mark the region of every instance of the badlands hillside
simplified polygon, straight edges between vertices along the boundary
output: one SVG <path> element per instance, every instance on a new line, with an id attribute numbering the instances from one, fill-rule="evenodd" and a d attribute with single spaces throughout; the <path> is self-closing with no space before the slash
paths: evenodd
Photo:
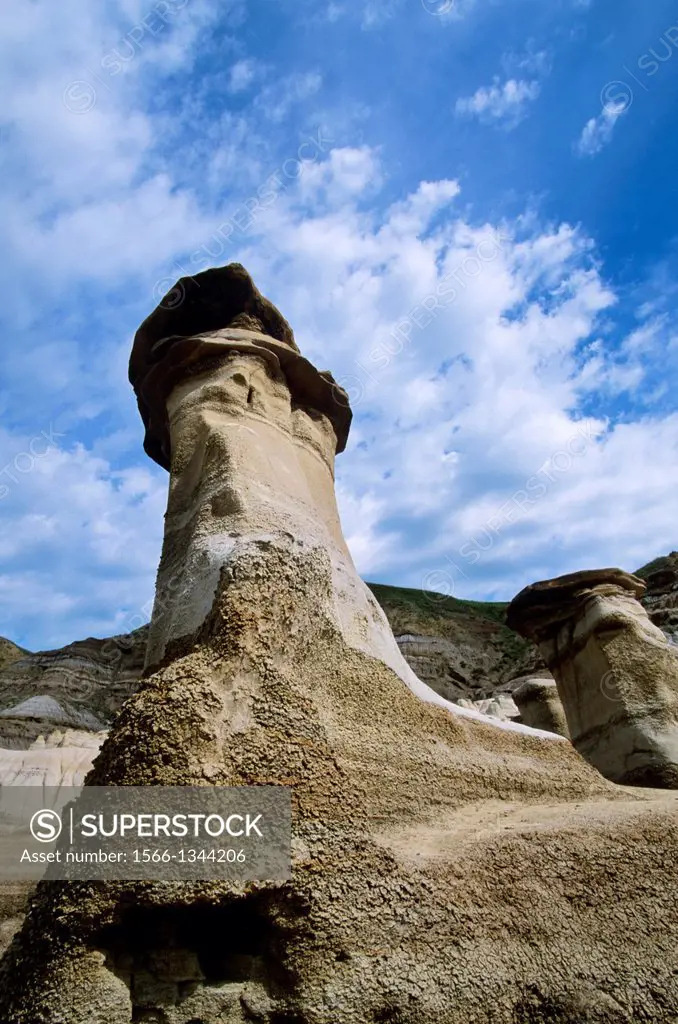
<path id="1" fill-rule="evenodd" d="M 55 751 L 48 758 L 53 770 L 70 775 L 69 762 L 75 755 L 75 764 L 87 763 L 125 700 L 135 691 L 143 669 L 147 631 L 146 626 L 131 634 L 110 638 L 80 640 L 58 650 L 31 653 L 0 637 L 0 761 L 5 779 L 14 770 L 34 769 L 45 761 L 45 747 Z M 508 706 L 491 701 L 499 694 L 510 695 L 527 676 L 550 676 L 536 648 L 505 625 L 507 603 L 467 601 L 412 588 L 368 584 L 386 614 L 401 651 L 418 676 L 442 696 L 454 702 L 471 701 L 483 712 L 505 717 Z M 678 551 L 654 560 L 636 572 L 649 586 L 643 603 L 655 624 L 678 642 Z M 519 712 L 513 708 L 509 717 L 517 718 Z M 32 748 L 37 754 L 17 754 Z"/>
<path id="2" fill-rule="evenodd" d="M 0 671 L 14 661 L 29 653 L 24 649 L 19 647 L 4 637 L 0 637 Z"/>

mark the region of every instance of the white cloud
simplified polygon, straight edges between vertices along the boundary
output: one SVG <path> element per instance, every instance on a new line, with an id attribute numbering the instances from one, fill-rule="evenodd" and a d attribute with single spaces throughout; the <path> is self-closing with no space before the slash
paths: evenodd
<path id="1" fill-rule="evenodd" d="M 467 213 L 455 179 L 416 181 L 410 189 L 394 183 L 378 148 L 358 143 L 322 147 L 306 162 L 221 248 L 213 244 L 212 266 L 240 257 L 292 323 L 304 353 L 347 385 L 356 413 L 348 452 L 338 462 L 338 489 L 345 529 L 361 571 L 415 587 L 433 570 L 451 573 L 458 596 L 506 598 L 529 580 L 588 565 L 621 562 L 627 569 L 676 544 L 673 481 L 678 442 L 675 396 L 661 392 L 661 373 L 678 354 L 675 329 L 659 303 L 646 297 L 633 324 L 625 323 L 596 256 L 595 241 L 570 224 L 541 224 L 535 216 L 484 223 Z M 316 71 L 297 70 L 264 87 L 241 113 L 212 116 L 198 77 L 178 112 L 163 107 L 163 65 L 189 67 L 200 51 L 197 33 L 212 15 L 198 0 L 154 39 L 149 36 L 120 72 L 95 85 L 95 107 L 80 114 L 64 105 L 64 91 L 116 49 L 146 12 L 141 2 L 57 8 L 43 0 L 0 11 L 6 42 L 0 58 L 4 127 L 12 147 L 1 210 L 7 241 L 2 255 L 9 334 L 16 342 L 0 352 L 10 389 L 0 397 L 6 429 L 0 441 L 0 479 L 1 555 L 0 633 L 44 645 L 131 628 L 152 594 L 166 495 L 166 477 L 141 455 L 139 423 L 124 370 L 132 332 L 152 303 L 152 286 L 161 273 L 179 277 L 176 265 L 212 239 L 231 211 L 297 152 L 322 82 Z M 468 99 L 470 114 L 509 126 L 535 97 L 546 62 L 534 54 L 532 65 Z M 53 417 L 67 435 L 58 449 L 24 474 L 14 464 Z M 640 382 L 648 396 L 617 415 L 612 398 L 637 391 Z M 72 106 L 88 93 L 67 94 Z M 219 80 L 227 90 L 233 66 Z"/>
<path id="2" fill-rule="evenodd" d="M 231 93 L 238 93 L 247 90 L 257 76 L 258 70 L 257 63 L 251 59 L 243 59 L 236 62 L 230 69 L 229 74 L 228 88 Z"/>
<path id="3" fill-rule="evenodd" d="M 508 70 L 515 70 L 519 71 L 542 78 L 546 76 L 550 73 L 552 60 L 551 55 L 548 50 L 539 50 L 529 49 L 521 54 L 517 54 L 513 53 L 505 55 L 503 62 L 504 67 Z"/>
<path id="4" fill-rule="evenodd" d="M 41 646 L 57 646 L 84 635 L 104 636 L 123 630 L 134 619 L 133 628 L 141 624 L 143 608 L 153 596 L 153 581 L 159 555 L 163 515 L 166 501 L 166 483 L 163 475 L 149 465 L 117 470 L 77 442 L 69 444 L 68 438 L 56 437 L 56 448 L 29 437 L 9 436 L 0 436 L 0 459 L 4 468 L 0 501 L 3 530 L 0 557 L 4 569 L 0 591 L 0 632 L 41 636 Z M 33 450 L 39 457 L 28 458 Z"/>
<path id="5" fill-rule="evenodd" d="M 610 102 L 604 107 L 599 115 L 590 119 L 584 127 L 575 147 L 577 152 L 581 156 L 593 156 L 598 153 L 611 141 L 616 124 L 620 117 L 626 113 L 628 108 L 625 102 L 621 100 L 615 103 Z"/>
<path id="6" fill-rule="evenodd" d="M 328 160 L 314 160 L 308 162 L 299 178 L 300 192 L 306 200 L 315 203 L 317 208 L 319 203 L 336 204 L 353 195 L 358 196 L 381 186 L 383 180 L 382 171 L 377 154 L 368 147 L 364 146 L 359 148 L 345 147 L 328 151 Z"/>
<path id="7" fill-rule="evenodd" d="M 359 195 L 342 189 L 334 192 L 339 208 L 316 216 L 296 206 L 294 193 L 284 196 L 266 228 L 281 254 L 274 278 L 261 280 L 290 316 L 303 349 L 324 366 L 329 365 L 351 393 L 357 416 L 348 453 L 339 460 L 340 496 L 356 558 L 362 571 L 418 586 L 428 571 L 450 569 L 459 596 L 506 596 L 530 579 L 588 565 L 619 562 L 632 569 L 658 550 L 675 545 L 669 468 L 678 448 L 678 418 L 654 416 L 616 425 L 599 416 L 582 421 L 578 407 L 591 394 L 633 388 L 640 378 L 640 368 L 628 364 L 623 343 L 615 351 L 595 333 L 603 316 L 612 317 L 617 298 L 601 276 L 591 240 L 573 227 L 528 224 L 472 225 L 453 212 L 457 183 L 430 182 L 377 219 L 359 213 Z M 652 536 L 637 527 L 646 486 L 653 492 Z M 660 445 L 659 468 L 638 463 L 630 453 L 651 448 Z M 546 490 L 532 485 L 525 510 L 512 500 L 536 475 Z M 474 543 L 493 516 L 487 552 Z M 323 180 L 342 164 L 338 154 L 321 170 Z M 582 346 L 598 336 L 598 349 L 582 359 Z M 604 503 L 614 508 L 615 524 L 609 531 Z M 365 507 L 365 530 L 355 521 Z M 448 556 L 464 571 L 451 570 Z"/>
<path id="8" fill-rule="evenodd" d="M 527 105 L 537 99 L 540 93 L 540 85 L 538 81 L 511 78 L 502 83 L 496 78 L 491 86 L 481 87 L 471 96 L 458 98 L 455 105 L 455 111 L 458 116 L 476 117 L 483 122 L 499 124 L 505 127 L 514 127 L 525 116 Z"/>
<path id="9" fill-rule="evenodd" d="M 289 113 L 293 107 L 318 93 L 322 84 L 322 75 L 315 70 L 302 73 L 293 73 L 284 78 L 279 78 L 273 83 L 265 87 L 258 96 L 256 106 L 267 118 L 274 122 L 281 122 Z"/>

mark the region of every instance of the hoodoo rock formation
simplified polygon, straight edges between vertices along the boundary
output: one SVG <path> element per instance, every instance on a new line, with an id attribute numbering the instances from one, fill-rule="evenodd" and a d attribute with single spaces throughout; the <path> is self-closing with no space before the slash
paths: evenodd
<path id="1" fill-rule="evenodd" d="M 519 686 L 512 691 L 512 696 L 520 715 L 521 721 L 528 726 L 556 733 L 565 737 L 569 737 L 568 727 L 564 710 L 555 680 L 541 677 L 530 677 L 521 682 Z"/>
<path id="2" fill-rule="evenodd" d="M 639 600 L 647 590 L 643 580 L 615 568 L 579 572 L 529 586 L 515 598 L 508 610 L 507 623 L 537 644 L 557 683 L 573 744 L 579 752 L 607 778 L 626 785 L 678 788 L 678 650 L 650 620 Z"/>
<path id="3" fill-rule="evenodd" d="M 345 444 L 351 414 L 343 391 L 299 355 L 290 335 L 238 266 L 198 276 L 189 307 L 153 313 L 136 338 L 131 371 L 147 429 L 146 448 L 171 471 L 168 514 L 144 679 L 115 720 L 88 782 L 115 785 L 277 785 L 291 788 L 293 806 L 292 879 L 254 883 L 41 884 L 30 913 L 1 966 L 0 1015 L 3 1024 L 228 1024 L 255 1020 L 275 1024 L 496 1024 L 664 1022 L 678 1015 L 676 895 L 677 794 L 623 790 L 606 781 L 562 738 L 489 718 L 449 703 L 418 680 L 400 653 L 383 613 L 354 568 L 340 528 L 334 493 L 334 456 Z"/>

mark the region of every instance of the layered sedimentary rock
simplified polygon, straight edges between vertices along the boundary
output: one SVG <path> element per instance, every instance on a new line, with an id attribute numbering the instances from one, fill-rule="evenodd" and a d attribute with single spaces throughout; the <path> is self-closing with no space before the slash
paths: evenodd
<path id="1" fill-rule="evenodd" d="M 512 697 L 518 710 L 521 721 L 528 726 L 556 733 L 569 738 L 569 735 L 565 713 L 555 680 L 541 677 L 529 677 L 521 682 L 519 686 L 512 690 Z"/>
<path id="2" fill-rule="evenodd" d="M 110 723 L 124 701 L 134 690 L 142 672 L 147 638 L 147 626 L 133 632 L 101 640 L 93 638 L 75 642 L 57 650 L 24 654 L 0 671 L 0 713 L 5 714 L 9 708 L 37 698 L 52 702 L 45 708 L 45 721 L 77 727 L 81 724 L 80 716 L 87 713 L 101 729 Z M 55 720 L 53 713 L 57 703 L 62 709 Z M 68 723 L 64 717 L 72 717 Z"/>
<path id="3" fill-rule="evenodd" d="M 417 676 L 450 701 L 481 699 L 488 685 L 488 676 L 501 656 L 490 644 L 480 650 L 471 643 L 458 637 L 454 640 L 444 636 L 434 636 L 404 634 L 396 636 L 396 641 L 402 654 Z"/>
<path id="4" fill-rule="evenodd" d="M 114 885 L 44 885 L 1 967 L 0 1019 L 9 1024 L 130 1024 L 226 1024 L 253 1020 L 277 1024 L 430 1024 L 670 1021 L 678 1011 L 678 988 L 671 961 L 678 935 L 675 917 L 676 794 L 631 793 L 610 785 L 561 738 L 498 722 L 450 704 L 419 681 L 402 657 L 380 607 L 356 574 L 341 533 L 334 496 L 333 464 L 348 424 L 345 396 L 283 340 L 233 325 L 233 305 L 225 300 L 229 321 L 195 337 L 158 338 L 158 362 L 147 353 L 135 365 L 134 379 L 149 428 L 147 448 L 172 465 L 168 513 L 144 682 L 119 713 L 88 781 L 96 784 L 275 785 L 291 787 L 293 800 L 293 877 L 289 882 Z"/>
<path id="5" fill-rule="evenodd" d="M 647 590 L 642 602 L 654 624 L 661 629 L 674 644 L 678 644 L 678 552 L 674 552 L 649 564 L 643 577 Z"/>
<path id="6" fill-rule="evenodd" d="M 109 725 L 124 701 L 136 688 L 143 668 L 148 628 L 142 628 L 132 633 L 102 640 L 92 638 L 74 643 L 58 650 L 34 653 L 23 652 L 0 671 L 0 784 L 78 785 L 83 782 L 102 743 Z"/>
<path id="7" fill-rule="evenodd" d="M 522 672 L 516 665 L 531 645 L 504 625 L 506 605 L 499 603 L 462 601 L 428 589 L 417 589 L 368 584 L 385 612 L 402 653 L 419 678 L 450 700 L 467 699 L 476 700 L 489 698 L 509 680 Z M 435 583 L 435 574 L 430 580 Z"/>
<path id="8" fill-rule="evenodd" d="M 660 629 L 653 625 L 639 600 L 646 590 L 644 581 L 617 568 L 575 573 L 529 586 L 514 599 L 506 619 L 511 626 L 538 644 L 544 658 L 556 680 L 565 712 L 571 739 L 577 750 L 609 779 L 627 785 L 667 786 L 678 789 L 678 653 Z"/>
<path id="9" fill-rule="evenodd" d="M 0 672 L 13 662 L 19 659 L 27 653 L 26 651 L 4 637 L 0 637 Z"/>

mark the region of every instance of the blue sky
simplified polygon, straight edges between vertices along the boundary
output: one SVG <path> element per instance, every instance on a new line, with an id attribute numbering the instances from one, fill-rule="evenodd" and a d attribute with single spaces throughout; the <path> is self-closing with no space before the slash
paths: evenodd
<path id="1" fill-rule="evenodd" d="M 141 451 L 142 430 L 125 372 L 134 329 L 181 274 L 240 259 L 291 322 L 304 353 L 343 382 L 352 396 L 356 418 L 347 452 L 338 459 L 338 490 L 344 529 L 364 578 L 480 599 L 507 600 L 528 582 L 581 568 L 615 564 L 630 569 L 676 546 L 678 163 L 678 11 L 666 1 L 641 6 L 626 0 L 358 0 L 348 3 L 313 0 L 112 0 L 98 9 L 83 0 L 15 0 L 0 11 L 3 275 L 0 369 L 0 633 L 35 649 L 136 628 L 149 616 L 168 479 Z"/>

